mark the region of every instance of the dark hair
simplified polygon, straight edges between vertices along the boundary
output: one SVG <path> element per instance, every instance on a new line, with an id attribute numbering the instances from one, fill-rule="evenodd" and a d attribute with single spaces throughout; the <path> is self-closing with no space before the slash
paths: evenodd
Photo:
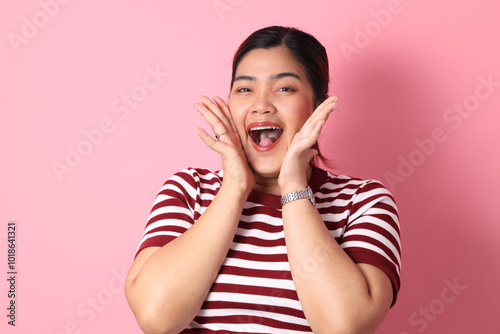
<path id="1" fill-rule="evenodd" d="M 234 56 L 233 61 L 231 87 L 232 88 L 237 68 L 239 64 L 246 54 L 251 51 L 259 48 L 268 49 L 280 46 L 286 47 L 297 61 L 301 64 L 313 89 L 316 107 L 328 97 L 329 73 L 329 66 L 326 51 L 322 44 L 313 36 L 295 28 L 284 27 L 280 26 L 271 26 L 256 31 L 249 36 L 240 46 Z"/>
<path id="2" fill-rule="evenodd" d="M 233 85 L 237 68 L 239 64 L 247 53 L 255 49 L 269 49 L 281 46 L 286 47 L 297 61 L 301 64 L 313 89 L 315 108 L 328 98 L 329 80 L 329 65 L 326 50 L 320 42 L 313 36 L 295 28 L 278 26 L 270 26 L 256 31 L 245 39 L 236 52 L 233 59 L 231 85 L 231 90 Z M 330 162 L 319 153 L 321 160 L 328 166 Z M 317 142 L 313 148 L 319 151 Z"/>

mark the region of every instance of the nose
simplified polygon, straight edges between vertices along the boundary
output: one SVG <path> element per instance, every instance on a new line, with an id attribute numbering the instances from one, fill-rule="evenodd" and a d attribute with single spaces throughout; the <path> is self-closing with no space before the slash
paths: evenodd
<path id="1" fill-rule="evenodd" d="M 272 97 L 267 94 L 268 93 L 262 92 L 258 94 L 255 94 L 255 98 L 251 107 L 251 109 L 252 113 L 265 114 L 270 113 L 274 113 L 276 110 L 272 101 Z"/>

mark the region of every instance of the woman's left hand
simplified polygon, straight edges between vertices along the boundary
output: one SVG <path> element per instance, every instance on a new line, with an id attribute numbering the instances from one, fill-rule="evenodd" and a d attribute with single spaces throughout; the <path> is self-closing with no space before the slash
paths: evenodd
<path id="1" fill-rule="evenodd" d="M 311 148 L 317 141 L 322 128 L 331 112 L 337 107 L 337 97 L 334 96 L 327 99 L 321 104 L 315 110 L 304 124 L 299 132 L 296 133 L 284 158 L 279 175 L 278 182 L 282 195 L 295 191 L 303 189 L 307 186 L 307 170 L 311 159 L 318 154 L 317 150 Z"/>

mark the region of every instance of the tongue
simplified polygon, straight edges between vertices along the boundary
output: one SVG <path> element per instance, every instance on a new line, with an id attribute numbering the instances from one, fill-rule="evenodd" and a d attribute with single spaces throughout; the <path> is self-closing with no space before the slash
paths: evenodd
<path id="1" fill-rule="evenodd" d="M 272 138 L 266 137 L 267 138 L 262 138 L 262 139 L 259 144 L 259 146 L 264 147 L 271 145 L 274 142 Z"/>

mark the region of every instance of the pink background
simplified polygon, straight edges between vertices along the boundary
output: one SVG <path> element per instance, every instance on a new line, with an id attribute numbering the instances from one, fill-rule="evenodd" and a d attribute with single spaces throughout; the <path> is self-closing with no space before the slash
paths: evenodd
<path id="1" fill-rule="evenodd" d="M 500 227 L 497 201 L 499 181 L 500 41 L 499 5 L 497 1 L 419 1 L 415 0 L 329 1 L 198 0 L 194 1 L 104 1 L 31 0 L 27 1 L 1 1 L 0 8 L 0 169 L 0 257 L 1 277 L 7 277 L 7 222 L 17 220 L 17 327 L 7 326 L 7 278 L 0 279 L 0 332 L 5 333 L 140 333 L 123 293 L 123 278 L 131 263 L 157 190 L 172 173 L 188 166 L 219 168 L 219 157 L 206 148 L 193 130 L 195 126 L 207 127 L 192 106 L 199 94 L 228 96 L 232 55 L 241 41 L 255 29 L 274 24 L 296 26 L 315 35 L 327 48 L 331 64 L 331 94 L 339 95 L 339 107 L 325 127 L 320 143 L 325 154 L 336 162 L 336 173 L 382 180 L 394 193 L 400 210 L 403 246 L 402 288 L 396 304 L 377 333 L 499 333 L 498 310 L 500 268 L 498 264 Z M 80 150 L 82 158 L 68 157 L 68 150 Z M 159 71 L 156 81 L 148 77 L 148 71 Z M 53 165 L 68 166 L 57 175 Z M 121 96 L 132 95 L 129 108 Z M 462 115 L 452 109 L 464 105 Z M 480 80 L 493 82 L 488 87 Z"/>

